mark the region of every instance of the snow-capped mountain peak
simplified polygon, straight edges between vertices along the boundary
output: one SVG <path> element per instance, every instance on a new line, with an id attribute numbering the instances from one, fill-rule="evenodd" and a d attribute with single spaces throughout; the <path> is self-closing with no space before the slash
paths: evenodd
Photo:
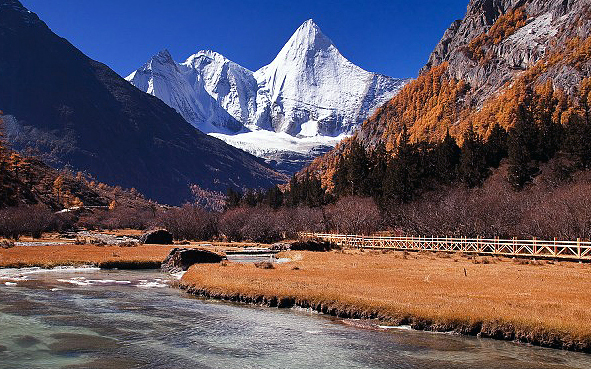
<path id="1" fill-rule="evenodd" d="M 287 133 L 293 136 L 337 136 L 344 133 L 350 133 L 377 107 L 393 96 L 405 81 L 368 72 L 350 62 L 339 51 L 313 20 L 308 20 L 298 28 L 272 62 L 258 70 L 254 75 L 259 85 L 257 104 L 261 106 L 270 106 L 271 126 L 274 131 Z"/>
<path id="2" fill-rule="evenodd" d="M 332 46 L 334 46 L 331 40 L 323 33 L 315 22 L 311 19 L 309 19 L 300 26 L 294 33 L 280 52 L 278 56 L 291 54 L 291 55 L 320 50 L 326 50 Z"/>
<path id="3" fill-rule="evenodd" d="M 294 150 L 292 140 L 301 140 L 303 147 L 311 147 L 311 143 L 334 145 L 338 137 L 343 137 L 353 132 L 375 109 L 393 96 L 406 81 L 368 72 L 348 61 L 312 19 L 303 23 L 292 35 L 271 63 L 253 72 L 211 50 L 203 50 L 191 55 L 184 63 L 174 63 L 168 52 L 164 51 L 153 57 L 146 65 L 130 75 L 127 79 L 137 87 L 160 98 L 178 111 L 194 126 L 256 155 L 264 152 L 267 158 L 273 157 L 270 153 L 280 151 L 284 142 L 290 142 L 290 152 Z M 277 134 L 276 146 L 267 149 L 261 148 L 262 142 L 273 142 L 269 135 Z"/>
<path id="4" fill-rule="evenodd" d="M 163 50 L 159 52 L 151 58 L 150 62 L 154 63 L 167 64 L 175 64 L 174 60 L 173 60 L 172 56 L 168 50 L 169 49 L 163 49 Z"/>

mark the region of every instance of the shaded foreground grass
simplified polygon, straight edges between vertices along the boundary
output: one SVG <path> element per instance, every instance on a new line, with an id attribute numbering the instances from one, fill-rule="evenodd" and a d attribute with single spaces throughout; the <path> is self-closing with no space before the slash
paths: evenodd
<path id="1" fill-rule="evenodd" d="M 394 324 L 408 324 L 417 329 L 448 331 L 507 340 L 515 340 L 543 346 L 591 352 L 591 265 L 564 262 L 552 264 L 541 262 L 527 264 L 509 259 L 470 258 L 446 255 L 363 252 L 355 251 L 320 253 L 291 251 L 281 256 L 291 258 L 292 262 L 278 265 L 273 269 L 260 269 L 251 264 L 226 263 L 219 265 L 194 265 L 182 278 L 181 285 L 191 293 L 208 297 L 283 307 L 300 306 L 347 318 L 371 318 Z"/>
<path id="2" fill-rule="evenodd" d="M 140 245 L 133 247 L 121 247 L 113 245 L 104 246 L 90 245 L 79 245 L 69 244 L 67 245 L 23 246 L 17 246 L 7 249 L 0 249 L 0 267 L 7 268 L 32 267 L 34 266 L 46 268 L 67 265 L 94 265 L 104 268 L 139 269 L 150 268 L 159 268 L 161 263 L 175 245 Z"/>

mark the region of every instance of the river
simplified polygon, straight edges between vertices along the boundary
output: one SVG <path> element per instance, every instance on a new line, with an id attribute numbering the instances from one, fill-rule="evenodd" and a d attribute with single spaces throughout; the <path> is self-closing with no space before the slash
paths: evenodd
<path id="1" fill-rule="evenodd" d="M 0 270 L 0 368 L 110 368 L 386 368 L 497 368 L 542 369 L 591 368 L 591 355 L 532 347 L 487 339 L 412 331 L 400 327 L 379 331 L 358 328 L 340 320 L 301 309 L 281 309 L 248 306 L 198 299 L 170 286 L 170 278 L 156 271 L 107 271 L 87 268 L 46 271 L 36 269 Z"/>

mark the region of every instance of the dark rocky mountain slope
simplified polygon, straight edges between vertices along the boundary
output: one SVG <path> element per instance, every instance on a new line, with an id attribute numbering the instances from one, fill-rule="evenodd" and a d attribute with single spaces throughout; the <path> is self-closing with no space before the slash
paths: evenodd
<path id="1" fill-rule="evenodd" d="M 189 124 L 174 110 L 158 99 L 135 88 L 105 65 L 89 58 L 64 39 L 57 36 L 33 13 L 29 12 L 18 0 L 0 0 L 0 108 L 4 113 L 7 136 L 13 147 L 19 150 L 32 149 L 51 165 L 87 171 L 103 182 L 128 188 L 135 188 L 150 198 L 165 203 L 177 204 L 191 199 L 190 185 L 197 185 L 202 188 L 225 191 L 227 187 L 265 187 L 283 180 L 282 176 L 271 170 L 257 158 L 198 131 Z"/>

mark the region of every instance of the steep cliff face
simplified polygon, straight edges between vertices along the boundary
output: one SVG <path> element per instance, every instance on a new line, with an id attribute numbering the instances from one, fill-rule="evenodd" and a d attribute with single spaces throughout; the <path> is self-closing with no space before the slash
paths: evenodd
<path id="1" fill-rule="evenodd" d="M 508 113 L 500 111 L 499 102 L 503 99 L 510 100 L 506 95 L 520 95 L 550 80 L 554 89 L 562 90 L 573 99 L 577 99 L 577 89 L 582 79 L 591 74 L 591 62 L 589 58 L 591 43 L 591 0 L 472 0 L 469 5 L 464 19 L 453 22 L 431 55 L 428 62 L 421 71 L 419 78 L 408 85 L 396 96 L 382 107 L 363 125 L 358 134 L 359 139 L 370 147 L 380 141 L 393 146 L 402 126 L 406 124 L 413 139 L 432 141 L 441 139 L 447 130 L 459 137 L 470 123 L 482 134 L 486 135 L 491 125 L 497 122 L 506 127 L 513 125 Z"/>
<path id="2" fill-rule="evenodd" d="M 463 81 L 471 86 L 471 95 L 467 103 L 475 106 L 479 106 L 507 83 L 542 59 L 550 50 L 568 46 L 567 42 L 577 37 L 583 39 L 589 36 L 591 29 L 589 9 L 591 2 L 587 0 L 472 0 L 469 5 L 464 19 L 453 22 L 431 55 L 428 62 L 421 72 L 425 73 L 433 67 L 444 63 L 448 64 L 447 75 L 451 78 Z M 541 79 L 556 77 L 554 83 L 559 87 L 571 91 L 577 85 L 584 73 L 567 66 L 568 71 L 550 70 Z"/>

